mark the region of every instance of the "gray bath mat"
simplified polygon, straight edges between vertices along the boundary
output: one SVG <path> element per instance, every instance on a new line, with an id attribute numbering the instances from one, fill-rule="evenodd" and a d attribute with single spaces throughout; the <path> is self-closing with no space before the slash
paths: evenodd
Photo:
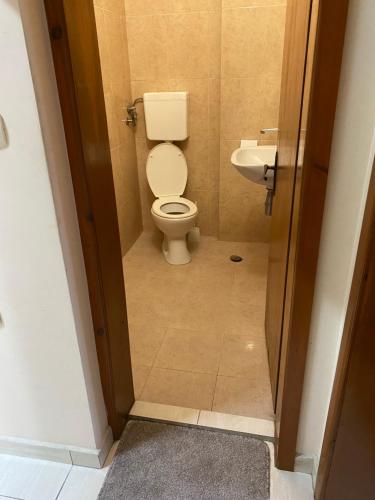
<path id="1" fill-rule="evenodd" d="M 118 450 L 99 496 L 99 500 L 245 500 L 268 500 L 270 487 L 270 460 L 268 447 L 265 443 L 249 436 L 232 434 L 209 430 L 144 421 L 129 421 L 119 444 Z"/>

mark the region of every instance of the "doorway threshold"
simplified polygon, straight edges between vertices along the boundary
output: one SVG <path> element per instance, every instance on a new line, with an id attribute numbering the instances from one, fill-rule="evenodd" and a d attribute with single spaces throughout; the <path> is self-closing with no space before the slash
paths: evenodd
<path id="1" fill-rule="evenodd" d="M 203 427 L 209 429 L 219 429 L 223 431 L 240 434 L 248 434 L 268 442 L 274 442 L 275 438 L 275 434 L 274 421 L 237 415 L 233 415 L 211 411 L 195 409 L 142 401 L 136 401 L 130 411 L 129 416 L 132 419 L 144 419 L 148 420 L 172 423 L 183 425 Z"/>

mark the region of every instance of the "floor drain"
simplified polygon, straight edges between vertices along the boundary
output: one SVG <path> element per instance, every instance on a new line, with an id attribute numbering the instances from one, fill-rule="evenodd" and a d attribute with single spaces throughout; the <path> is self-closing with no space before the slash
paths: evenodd
<path id="1" fill-rule="evenodd" d="M 231 261 L 236 262 L 240 262 L 244 259 L 241 256 L 237 255 L 231 255 L 230 258 Z"/>

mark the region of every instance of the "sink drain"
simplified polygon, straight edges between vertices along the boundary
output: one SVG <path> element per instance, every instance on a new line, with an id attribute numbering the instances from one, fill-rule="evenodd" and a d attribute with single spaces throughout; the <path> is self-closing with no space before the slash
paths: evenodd
<path id="1" fill-rule="evenodd" d="M 237 255 L 231 255 L 230 258 L 231 261 L 236 262 L 240 262 L 244 259 L 241 256 Z"/>

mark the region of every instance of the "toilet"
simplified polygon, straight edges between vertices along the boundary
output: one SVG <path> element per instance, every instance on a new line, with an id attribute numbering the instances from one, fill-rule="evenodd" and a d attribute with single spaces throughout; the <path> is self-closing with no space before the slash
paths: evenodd
<path id="1" fill-rule="evenodd" d="M 152 205 L 151 214 L 156 226 L 164 235 L 162 246 L 162 252 L 167 262 L 173 265 L 187 264 L 192 260 L 187 244 L 187 235 L 195 225 L 198 213 L 196 204 L 182 196 L 186 187 L 188 172 L 187 162 L 183 153 L 172 141 L 182 141 L 188 137 L 188 92 L 159 92 L 157 93 L 145 93 L 143 97 L 147 138 L 154 141 L 163 141 L 154 147 L 149 153 L 146 165 L 146 175 L 151 190 L 156 198 Z"/>

